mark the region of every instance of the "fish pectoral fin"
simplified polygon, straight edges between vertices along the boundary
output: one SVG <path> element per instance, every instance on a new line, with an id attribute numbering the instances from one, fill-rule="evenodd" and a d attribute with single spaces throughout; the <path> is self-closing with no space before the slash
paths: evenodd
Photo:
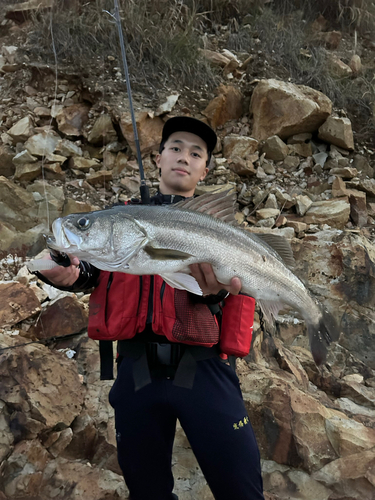
<path id="1" fill-rule="evenodd" d="M 281 310 L 283 306 L 284 305 L 278 302 L 262 300 L 257 300 L 257 303 L 261 309 L 265 317 L 268 322 L 272 323 L 274 319 L 276 319 L 280 310 Z"/>
<path id="2" fill-rule="evenodd" d="M 192 293 L 196 295 L 204 295 L 198 283 L 193 276 L 180 272 L 176 272 L 178 273 L 173 273 L 160 275 L 167 284 L 173 288 L 181 290 L 185 290 Z"/>
<path id="3" fill-rule="evenodd" d="M 193 256 L 187 253 L 172 249 L 160 248 L 156 248 L 151 245 L 146 245 L 143 249 L 152 259 L 157 260 L 185 260 Z"/>

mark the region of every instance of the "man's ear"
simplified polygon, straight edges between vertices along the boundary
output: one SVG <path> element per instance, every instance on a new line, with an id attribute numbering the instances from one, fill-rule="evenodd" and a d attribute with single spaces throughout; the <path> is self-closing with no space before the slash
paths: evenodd
<path id="1" fill-rule="evenodd" d="M 207 175 L 209 171 L 210 170 L 206 167 L 202 175 L 199 180 L 201 181 L 204 180 Z"/>
<path id="2" fill-rule="evenodd" d="M 159 166 L 161 158 L 161 154 L 159 153 L 158 153 L 155 158 L 156 165 L 157 165 L 160 170 L 160 166 Z"/>

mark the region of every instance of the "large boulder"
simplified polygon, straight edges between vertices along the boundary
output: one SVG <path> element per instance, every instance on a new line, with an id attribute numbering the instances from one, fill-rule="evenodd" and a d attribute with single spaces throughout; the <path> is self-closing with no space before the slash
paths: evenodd
<path id="1" fill-rule="evenodd" d="M 37 205 L 32 194 L 28 192 L 11 181 L 4 177 L 0 177 L 0 218 L 2 222 L 8 223 L 15 227 L 17 230 L 24 231 L 28 230 L 38 222 L 38 212 Z"/>
<path id="2" fill-rule="evenodd" d="M 140 147 L 142 154 L 158 150 L 159 145 L 161 138 L 164 121 L 159 117 L 150 118 L 148 111 L 136 113 L 136 121 Z M 120 126 L 122 133 L 127 141 L 133 152 L 136 153 L 136 147 L 134 138 L 134 134 L 131 117 L 130 113 L 126 112 L 121 115 L 120 122 Z"/>
<path id="3" fill-rule="evenodd" d="M 240 91 L 234 87 L 221 85 L 217 90 L 218 96 L 211 101 L 203 112 L 203 115 L 207 117 L 211 126 L 215 129 L 220 125 L 224 125 L 227 121 L 241 118 L 243 111 L 243 97 Z"/>
<path id="4" fill-rule="evenodd" d="M 317 130 L 332 112 L 332 103 L 329 98 L 322 93 L 309 87 L 280 81 L 273 79 L 268 80 L 262 80 L 255 88 L 251 99 L 250 108 L 254 121 L 253 126 L 252 135 L 259 140 L 264 140 L 273 135 L 278 135 L 281 139 L 285 139 L 292 135 L 307 132 L 313 132 Z"/>
<path id="5" fill-rule="evenodd" d="M 350 150 L 354 150 L 354 144 L 352 128 L 350 120 L 348 118 L 336 117 L 331 116 L 320 126 L 318 137 L 323 140 L 342 148 Z"/>

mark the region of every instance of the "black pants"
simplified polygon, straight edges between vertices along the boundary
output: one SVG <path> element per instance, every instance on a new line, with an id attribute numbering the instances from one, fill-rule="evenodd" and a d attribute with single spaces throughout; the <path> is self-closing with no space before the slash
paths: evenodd
<path id="1" fill-rule="evenodd" d="M 119 464 L 130 492 L 131 500 L 171 500 L 176 497 L 172 495 L 174 482 L 171 470 L 172 450 L 176 425 L 176 418 L 180 421 L 208 484 L 216 500 L 264 500 L 258 446 L 243 401 L 237 377 L 233 369 L 219 358 L 218 357 L 198 362 L 193 389 L 187 389 L 173 385 L 173 380 L 162 376 L 153 376 L 152 383 L 135 392 L 132 370 L 133 359 L 125 358 L 121 362 L 117 378 L 110 392 L 109 399 L 115 411 L 116 434 Z"/>

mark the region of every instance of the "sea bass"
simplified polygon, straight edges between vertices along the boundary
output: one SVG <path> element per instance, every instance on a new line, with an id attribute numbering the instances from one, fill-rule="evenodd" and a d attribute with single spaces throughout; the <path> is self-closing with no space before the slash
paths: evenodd
<path id="1" fill-rule="evenodd" d="M 54 221 L 52 228 L 54 237 L 49 239 L 48 246 L 53 249 L 76 256 L 102 270 L 122 272 L 140 275 L 160 275 L 170 286 L 199 294 L 203 294 L 196 280 L 190 275 L 189 265 L 206 262 L 211 264 L 218 281 L 226 285 L 236 276 L 240 278 L 242 285 L 242 292 L 255 298 L 267 319 L 272 320 L 285 303 L 300 312 L 307 325 L 311 350 L 315 361 L 319 365 L 325 362 L 327 347 L 331 341 L 337 340 L 340 332 L 333 316 L 320 305 L 290 268 L 294 261 L 291 247 L 285 239 L 274 235 L 256 235 L 233 225 L 234 218 L 233 199 L 225 193 L 205 195 L 173 205 L 159 206 L 126 205 L 88 213 L 72 214 Z"/>

